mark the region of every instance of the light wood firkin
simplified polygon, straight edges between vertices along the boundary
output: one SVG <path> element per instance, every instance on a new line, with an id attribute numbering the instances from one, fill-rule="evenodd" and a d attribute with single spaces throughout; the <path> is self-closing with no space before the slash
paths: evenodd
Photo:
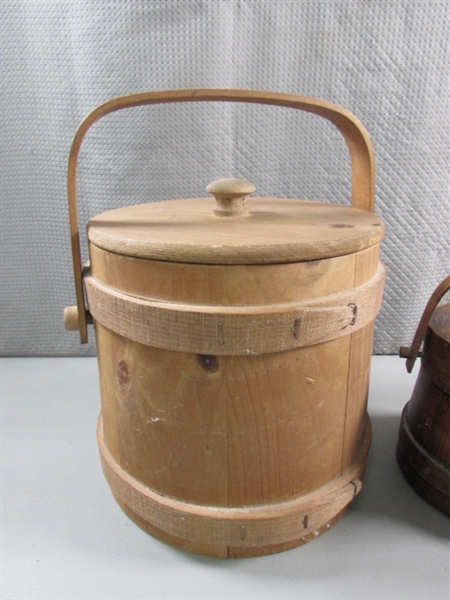
<path id="1" fill-rule="evenodd" d="M 181 90 L 140 94 L 113 100 L 89 114 L 76 136 L 69 161 L 69 200 L 78 308 L 67 312 L 66 327 L 80 329 L 81 341 L 87 341 L 86 323 L 94 320 L 99 366 L 102 410 L 98 425 L 98 439 L 104 472 L 119 504 L 136 523 L 161 540 L 191 551 L 222 557 L 255 556 L 284 550 L 302 544 L 327 530 L 344 512 L 360 489 L 370 444 L 370 423 L 366 411 L 374 319 L 381 305 L 385 269 L 379 259 L 379 245 L 385 231 L 382 222 L 373 214 L 375 173 L 372 147 L 365 129 L 350 112 L 324 101 L 285 94 L 236 90 Z M 250 197 L 255 187 L 245 180 L 218 180 L 207 187 L 214 198 L 187 199 L 120 208 L 92 218 L 88 227 L 90 264 L 81 272 L 75 191 L 77 155 L 84 135 L 93 122 L 112 111 L 141 104 L 213 100 L 264 103 L 300 109 L 319 114 L 336 124 L 347 141 L 352 162 L 352 207 L 303 200 Z M 84 306 L 84 289 L 89 307 Z"/>

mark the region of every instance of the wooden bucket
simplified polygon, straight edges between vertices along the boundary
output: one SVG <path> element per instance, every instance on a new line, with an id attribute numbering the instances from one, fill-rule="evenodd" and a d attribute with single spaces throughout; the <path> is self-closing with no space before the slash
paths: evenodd
<path id="1" fill-rule="evenodd" d="M 120 506 L 138 525 L 161 540 L 190 551 L 221 557 L 257 556 L 291 548 L 315 538 L 339 519 L 360 489 L 372 435 L 366 409 L 374 320 L 381 303 L 385 271 L 379 259 L 379 245 L 385 229 L 374 213 L 374 158 L 368 134 L 353 114 L 329 102 L 292 95 L 238 90 L 182 90 L 142 94 L 115 99 L 94 110 L 83 122 L 75 138 L 69 161 L 69 201 L 78 307 L 66 308 L 66 327 L 80 330 L 81 342 L 87 341 L 87 323 L 94 321 L 99 364 L 102 410 L 98 425 L 98 439 L 104 473 Z M 333 122 L 346 138 L 352 161 L 352 207 L 280 198 L 245 198 L 256 188 L 245 180 L 218 180 L 207 187 L 215 197 L 161 202 L 113 210 L 92 219 L 88 227 L 90 266 L 82 273 L 78 239 L 75 190 L 77 156 L 85 133 L 94 121 L 114 110 L 144 104 L 190 101 L 228 101 L 271 104 L 313 112 Z M 90 306 L 84 305 L 84 289 Z"/>
<path id="2" fill-rule="evenodd" d="M 438 287 L 432 295 L 424 311 L 411 347 L 400 348 L 400 356 L 407 358 L 406 365 L 410 373 L 417 357 L 421 355 L 421 368 L 410 400 L 405 406 L 401 418 L 397 448 L 397 460 L 404 475 L 413 488 L 428 502 L 446 514 L 450 516 L 450 303 L 438 305 L 439 301 L 450 288 L 450 275 Z M 423 341 L 423 351 L 419 351 Z"/>

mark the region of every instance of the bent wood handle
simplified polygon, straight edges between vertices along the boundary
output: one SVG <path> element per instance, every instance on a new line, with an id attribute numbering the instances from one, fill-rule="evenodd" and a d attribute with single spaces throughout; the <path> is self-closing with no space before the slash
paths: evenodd
<path id="1" fill-rule="evenodd" d="M 352 175 L 352 206 L 372 212 L 374 208 L 375 182 L 375 163 L 373 149 L 369 136 L 365 128 L 352 113 L 338 105 L 319 99 L 296 95 L 262 91 L 214 89 L 184 89 L 178 90 L 140 93 L 114 98 L 100 105 L 87 115 L 76 132 L 70 151 L 68 167 L 68 198 L 72 253 L 80 337 L 81 343 L 87 343 L 87 311 L 85 303 L 83 288 L 76 192 L 76 174 L 78 157 L 82 142 L 89 128 L 97 121 L 108 114 L 122 109 L 145 105 L 165 103 L 210 101 L 219 101 L 263 104 L 280 106 L 297 109 L 316 114 L 323 117 L 336 125 L 344 137 L 350 152 Z"/>
<path id="2" fill-rule="evenodd" d="M 399 353 L 400 357 L 407 358 L 406 363 L 406 367 L 409 374 L 412 370 L 416 360 L 419 355 L 420 348 L 424 339 L 430 320 L 438 304 L 442 298 L 450 289 L 450 274 L 438 286 L 431 296 L 425 308 L 415 334 L 411 347 L 401 347 Z"/>

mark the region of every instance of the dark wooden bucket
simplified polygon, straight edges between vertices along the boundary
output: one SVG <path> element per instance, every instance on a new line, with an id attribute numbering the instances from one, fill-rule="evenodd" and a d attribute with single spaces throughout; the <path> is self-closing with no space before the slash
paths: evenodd
<path id="1" fill-rule="evenodd" d="M 404 475 L 413 488 L 428 502 L 446 514 L 450 516 L 450 302 L 436 307 L 441 298 L 450 288 L 450 277 L 447 277 L 434 292 L 424 312 L 411 348 L 401 348 L 400 355 L 407 358 L 407 368 L 410 373 L 416 357 L 421 355 L 421 367 L 411 399 L 404 408 L 401 419 L 397 449 L 397 460 Z M 423 353 L 418 352 L 424 337 Z"/>

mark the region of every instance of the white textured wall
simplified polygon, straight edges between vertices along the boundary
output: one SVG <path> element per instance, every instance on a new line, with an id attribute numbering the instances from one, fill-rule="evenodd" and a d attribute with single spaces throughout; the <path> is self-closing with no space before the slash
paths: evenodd
<path id="1" fill-rule="evenodd" d="M 76 128 L 86 113 L 107 98 L 140 91 L 187 87 L 236 87 L 291 92 L 324 98 L 347 107 L 359 117 L 371 134 L 377 159 L 377 212 L 388 225 L 382 253 L 389 272 L 384 305 L 377 322 L 375 352 L 391 353 L 410 339 L 430 293 L 450 271 L 449 126 L 449 0 L 305 0 L 187 0 L 2 0 L 1 287 L 1 353 L 15 355 L 61 355 L 95 353 L 94 343 L 80 347 L 77 334 L 63 331 L 63 306 L 74 303 L 66 199 L 66 168 L 68 152 Z M 255 183 L 259 194 L 349 202 L 349 164 L 346 146 L 332 126 L 319 118 L 280 108 L 213 104 L 143 107 L 108 117 L 94 127 L 83 146 L 79 175 L 82 232 L 89 217 L 107 208 L 135 202 L 203 195 L 206 184 L 220 176 L 246 177 Z"/>

